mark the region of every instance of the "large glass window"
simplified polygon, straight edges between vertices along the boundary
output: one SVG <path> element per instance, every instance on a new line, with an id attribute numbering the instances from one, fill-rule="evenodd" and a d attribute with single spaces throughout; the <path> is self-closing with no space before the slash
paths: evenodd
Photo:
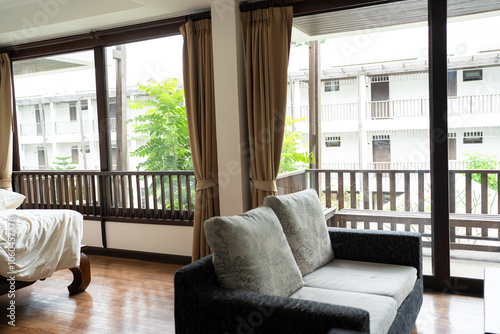
<path id="1" fill-rule="evenodd" d="M 22 170 L 65 169 L 100 170 L 95 83 L 94 56 L 93 51 L 85 51 L 18 61 L 13 62 L 14 83 L 16 100 L 20 161 Z"/>
<path id="2" fill-rule="evenodd" d="M 292 121 L 288 123 L 289 133 L 296 133 L 297 151 L 307 153 L 310 147 L 321 146 L 314 157 L 320 170 L 311 174 L 309 186 L 317 187 L 324 206 L 338 209 L 360 209 L 373 211 L 373 216 L 361 221 L 330 222 L 350 228 L 417 231 L 422 233 L 424 238 L 424 274 L 432 274 L 431 255 L 432 230 L 429 218 L 391 219 L 383 212 L 416 212 L 415 217 L 430 217 L 431 204 L 430 195 L 429 98 L 427 10 L 425 4 L 415 12 L 415 22 L 407 24 L 399 20 L 401 13 L 411 10 L 405 2 L 394 4 L 378 5 L 365 8 L 302 17 L 295 20 L 289 67 L 288 114 Z M 313 117 L 312 100 L 316 100 L 318 117 Z M 316 75 L 309 64 L 320 63 Z M 375 14 L 385 19 L 365 20 Z M 302 167 L 301 161 L 297 159 L 296 170 Z M 320 129 L 319 133 L 310 133 L 310 129 Z M 310 126 L 318 118 L 318 124 Z"/>
<path id="3" fill-rule="evenodd" d="M 180 35 L 108 47 L 106 49 L 109 96 L 109 116 L 111 135 L 112 171 L 129 171 L 142 170 L 147 171 L 192 170 L 182 81 L 182 39 Z"/>
<path id="4" fill-rule="evenodd" d="M 449 17 L 447 27 L 448 81 L 449 157 L 455 159 L 450 164 L 450 261 L 451 277 L 484 278 L 484 267 L 500 267 L 500 225 L 493 215 L 499 214 L 498 180 L 500 153 L 500 67 L 498 63 L 499 49 L 495 32 L 500 31 L 500 15 L 498 11 L 467 16 Z"/>

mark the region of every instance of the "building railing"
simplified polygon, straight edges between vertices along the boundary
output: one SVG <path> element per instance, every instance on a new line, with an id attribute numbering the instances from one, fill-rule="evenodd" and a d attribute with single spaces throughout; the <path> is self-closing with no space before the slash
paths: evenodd
<path id="1" fill-rule="evenodd" d="M 321 104 L 321 115 L 322 121 L 345 120 L 354 120 L 358 119 L 358 103 L 345 103 L 341 104 Z M 306 104 L 306 106 L 299 106 L 299 115 L 294 115 L 294 118 L 305 118 L 307 122 L 309 118 L 309 108 Z M 288 107 L 288 114 L 291 115 L 290 110 Z"/>
<path id="2" fill-rule="evenodd" d="M 409 99 L 366 102 L 366 117 L 369 119 L 382 119 L 406 117 L 429 116 L 429 98 L 421 99 Z M 448 97 L 448 114 L 454 114 L 487 113 L 500 112 L 500 94 L 491 94 L 489 95 L 478 95 L 464 96 Z"/>
<path id="3" fill-rule="evenodd" d="M 42 136 L 44 132 L 46 135 L 50 135 L 51 133 L 50 123 L 29 123 L 25 124 L 21 124 L 19 125 L 20 129 L 20 132 L 21 136 Z"/>
<path id="4" fill-rule="evenodd" d="M 308 188 L 316 188 L 324 207 L 339 210 L 345 208 L 371 210 L 382 210 L 406 212 L 431 212 L 430 189 L 430 170 L 323 170 L 304 170 L 283 174 L 278 177 L 277 184 L 279 194 L 293 193 Z M 449 170 L 450 188 L 450 213 L 479 214 L 500 214 L 499 186 L 500 170 Z M 478 220 L 464 225 L 451 227 L 452 249 L 460 249 L 490 251 L 500 251 L 500 222 L 487 222 Z M 368 220 L 364 224 L 354 223 L 347 226 L 351 228 L 384 229 L 400 229 L 405 230 L 405 223 L 403 218 L 400 226 L 389 224 L 371 224 Z M 428 246 L 432 236 L 430 223 L 412 225 L 414 230 L 422 233 Z"/>
<path id="5" fill-rule="evenodd" d="M 26 199 L 21 208 L 26 209 L 73 209 L 83 214 L 85 219 L 118 221 L 123 222 L 175 225 L 192 225 L 194 216 L 194 198 L 195 184 L 194 171 L 137 172 L 61 171 L 56 171 L 19 171 L 13 172 L 13 187 L 15 191 L 25 195 Z"/>
<path id="6" fill-rule="evenodd" d="M 408 161 L 406 162 L 367 162 L 367 169 L 374 170 L 380 169 L 407 170 L 426 170 L 430 169 L 430 161 Z M 457 160 L 448 160 L 449 170 L 465 169 L 465 162 Z M 328 168 L 322 167 L 325 169 L 331 169 L 333 168 Z M 338 169 L 337 167 L 332 169 Z"/>

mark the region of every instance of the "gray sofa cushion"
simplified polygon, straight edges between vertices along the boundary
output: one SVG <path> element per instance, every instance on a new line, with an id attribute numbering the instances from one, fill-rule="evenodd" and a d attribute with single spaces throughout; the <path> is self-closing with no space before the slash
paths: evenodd
<path id="1" fill-rule="evenodd" d="M 383 296 L 352 292 L 329 290 L 309 287 L 305 286 L 294 293 L 289 297 L 293 298 L 313 301 L 337 305 L 353 307 L 368 311 L 370 322 L 370 334 L 386 334 L 395 318 L 397 313 L 397 304 L 395 300 L 391 298 Z"/>
<path id="2" fill-rule="evenodd" d="M 342 260 L 336 259 L 303 278 L 306 286 L 325 289 L 365 293 L 391 297 L 397 302 L 397 307 L 399 307 L 413 289 L 417 278 L 417 271 L 414 267 L 357 261 Z"/>
<path id="3" fill-rule="evenodd" d="M 287 195 L 275 196 L 269 196 L 264 199 L 264 205 L 272 208 L 278 217 L 293 253 L 295 259 L 303 276 L 308 274 L 332 260 L 334 256 L 324 216 L 323 209 L 316 192 L 312 189 L 306 189 L 306 190 Z"/>
<path id="4" fill-rule="evenodd" d="M 229 217 L 214 217 L 204 222 L 204 230 L 208 243 L 213 253 L 213 262 L 216 274 L 221 286 L 228 288 L 279 296 L 287 296 L 303 286 L 302 277 L 277 217 L 271 209 L 264 207 L 260 207 L 243 214 Z"/>

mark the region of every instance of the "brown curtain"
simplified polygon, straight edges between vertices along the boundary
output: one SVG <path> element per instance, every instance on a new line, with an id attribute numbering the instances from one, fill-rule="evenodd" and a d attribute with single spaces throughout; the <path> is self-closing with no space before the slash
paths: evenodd
<path id="1" fill-rule="evenodd" d="M 11 76 L 10 59 L 6 53 L 2 53 L 0 56 L 0 188 L 5 189 L 9 189 L 11 186 L 12 165 L 11 158 L 12 113 L 12 101 Z"/>
<path id="2" fill-rule="evenodd" d="M 248 121 L 250 154 L 253 180 L 252 204 L 254 208 L 262 204 L 265 196 L 277 194 L 276 179 L 278 172 L 283 141 L 286 113 L 287 79 L 287 72 L 290 47 L 293 12 L 292 7 L 283 7 L 258 10 L 241 14 L 245 46 L 246 68 L 247 111 Z"/>
<path id="3" fill-rule="evenodd" d="M 184 38 L 183 57 L 183 70 L 185 97 L 190 141 L 195 176 L 197 183 L 196 189 L 192 262 L 210 253 L 203 230 L 203 224 L 206 219 L 220 214 L 218 187 L 218 178 L 215 111 L 213 63 L 211 20 L 207 19 L 194 22 L 189 21 L 179 29 Z"/>

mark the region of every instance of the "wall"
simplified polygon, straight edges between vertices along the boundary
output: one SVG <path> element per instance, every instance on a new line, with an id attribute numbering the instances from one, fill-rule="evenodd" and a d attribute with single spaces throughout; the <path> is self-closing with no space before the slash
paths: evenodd
<path id="1" fill-rule="evenodd" d="M 144 224 L 136 224 L 113 222 L 106 222 L 106 226 L 107 244 L 108 248 L 132 250 L 137 251 L 186 256 L 191 256 L 192 246 L 192 238 L 193 228 L 182 226 L 168 226 Z M 101 222 L 86 220 L 84 223 L 84 233 L 83 244 L 89 246 L 102 247 L 101 228 Z"/>

